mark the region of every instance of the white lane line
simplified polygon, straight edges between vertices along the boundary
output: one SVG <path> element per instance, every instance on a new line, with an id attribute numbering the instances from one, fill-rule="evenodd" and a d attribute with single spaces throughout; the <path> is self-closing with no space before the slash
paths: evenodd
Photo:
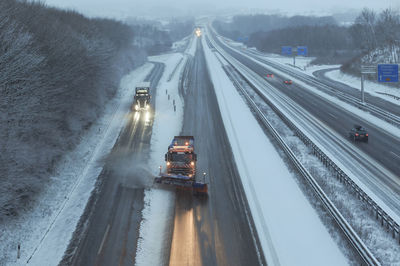
<path id="1" fill-rule="evenodd" d="M 101 253 L 105 240 L 107 237 L 110 227 L 110 225 L 108 224 L 104 235 L 100 246 L 97 254 L 98 255 Z"/>
<path id="2" fill-rule="evenodd" d="M 396 154 L 396 153 L 391 151 L 390 153 L 394 155 L 395 156 L 400 159 L 400 155 Z"/>
<path id="3" fill-rule="evenodd" d="M 336 119 L 338 118 L 334 115 L 330 113 L 328 113 L 330 116 Z"/>

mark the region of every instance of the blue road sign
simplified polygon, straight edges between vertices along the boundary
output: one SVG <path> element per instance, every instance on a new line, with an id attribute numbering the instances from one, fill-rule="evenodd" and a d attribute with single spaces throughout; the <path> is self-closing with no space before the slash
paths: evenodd
<path id="1" fill-rule="evenodd" d="M 307 46 L 298 46 L 297 49 L 297 55 L 307 56 L 308 50 Z"/>
<path id="2" fill-rule="evenodd" d="M 238 38 L 237 36 L 237 41 L 243 42 L 247 42 L 249 39 L 249 37 L 247 36 L 241 37 L 243 36 L 239 36 Z"/>
<path id="3" fill-rule="evenodd" d="M 381 82 L 398 82 L 399 80 L 399 71 L 398 64 L 378 64 L 378 81 Z"/>
<path id="4" fill-rule="evenodd" d="M 292 47 L 290 46 L 282 46 L 282 55 L 292 55 Z"/>

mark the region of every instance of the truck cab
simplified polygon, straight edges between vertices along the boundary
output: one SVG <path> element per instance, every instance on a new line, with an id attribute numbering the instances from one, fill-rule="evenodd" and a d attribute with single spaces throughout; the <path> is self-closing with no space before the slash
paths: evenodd
<path id="1" fill-rule="evenodd" d="M 138 111 L 148 110 L 150 106 L 150 97 L 151 99 L 150 92 L 150 82 L 143 82 L 139 84 L 138 84 L 135 89 L 135 93 L 133 106 L 133 110 Z"/>
<path id="2" fill-rule="evenodd" d="M 172 142 L 168 147 L 168 151 L 165 155 L 167 174 L 178 174 L 186 176 L 193 180 L 195 180 L 197 155 L 194 152 L 194 140 L 193 136 L 175 136 Z"/>

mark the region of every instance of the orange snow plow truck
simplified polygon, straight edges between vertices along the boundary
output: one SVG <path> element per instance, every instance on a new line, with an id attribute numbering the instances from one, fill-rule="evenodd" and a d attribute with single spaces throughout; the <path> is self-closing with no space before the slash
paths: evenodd
<path id="1" fill-rule="evenodd" d="M 166 172 L 161 174 L 161 170 L 159 176 L 155 178 L 155 182 L 157 183 L 192 189 L 197 194 L 207 194 L 208 190 L 208 185 L 204 182 L 206 181 L 200 182 L 196 179 L 196 172 L 197 156 L 194 150 L 194 136 L 175 136 L 171 143 L 168 147 L 168 151 L 165 155 L 166 167 Z M 203 178 L 205 180 L 205 173 Z"/>

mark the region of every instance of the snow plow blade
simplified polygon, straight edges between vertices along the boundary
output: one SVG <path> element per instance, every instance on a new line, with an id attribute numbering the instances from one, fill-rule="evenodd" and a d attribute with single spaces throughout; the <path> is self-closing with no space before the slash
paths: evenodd
<path id="1" fill-rule="evenodd" d="M 197 182 L 192 178 L 188 176 L 177 174 L 178 175 L 172 174 L 161 174 L 161 175 L 155 178 L 154 182 L 159 184 L 172 185 L 178 187 L 184 188 L 191 189 L 197 194 L 207 194 L 208 192 L 208 184 L 204 183 Z"/>

